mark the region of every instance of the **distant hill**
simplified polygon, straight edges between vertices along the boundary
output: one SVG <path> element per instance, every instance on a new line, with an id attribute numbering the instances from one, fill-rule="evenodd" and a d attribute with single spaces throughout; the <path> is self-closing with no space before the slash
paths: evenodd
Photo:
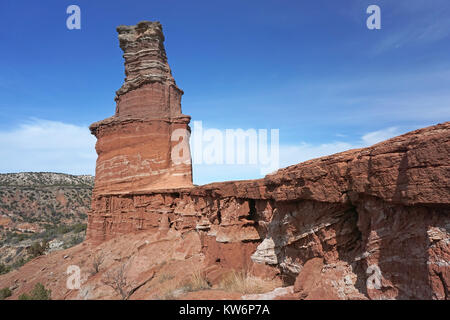
<path id="1" fill-rule="evenodd" d="M 45 223 L 52 224 L 81 222 L 85 222 L 87 212 L 90 207 L 91 196 L 94 183 L 94 177 L 87 175 L 77 176 L 59 173 L 35 172 L 27 172 L 25 173 L 16 173 L 0 174 L 0 224 L 5 226 L 7 220 L 11 221 L 9 224 L 29 223 L 41 225 Z"/>
<path id="2" fill-rule="evenodd" d="M 20 173 L 12 173 L 0 174 L 0 186 L 34 187 L 41 186 L 49 187 L 52 186 L 60 186 L 87 187 L 92 188 L 94 183 L 94 176 L 90 175 L 73 175 L 60 173 L 44 172 L 22 172 Z"/>
<path id="3" fill-rule="evenodd" d="M 27 259 L 24 248 L 28 247 L 34 242 L 58 239 L 52 249 L 57 249 L 73 245 L 84 240 L 87 218 L 87 213 L 90 208 L 92 191 L 94 184 L 94 176 L 86 175 L 74 175 L 46 172 L 25 172 L 23 173 L 14 173 L 0 174 L 0 264 L 9 265 L 20 264 L 20 259 Z"/>

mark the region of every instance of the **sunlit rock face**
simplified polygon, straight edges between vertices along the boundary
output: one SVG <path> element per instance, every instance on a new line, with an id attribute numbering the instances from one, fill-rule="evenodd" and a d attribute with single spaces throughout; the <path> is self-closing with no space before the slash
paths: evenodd
<path id="1" fill-rule="evenodd" d="M 117 104 L 115 116 L 91 125 L 92 132 L 98 139 L 96 147 L 98 155 L 95 185 L 87 233 L 88 242 L 101 244 L 113 239 L 145 233 L 150 246 L 163 246 L 161 239 L 173 239 L 190 253 L 176 258 L 182 260 L 194 256 L 200 259 L 203 272 L 211 284 L 220 282 L 222 276 L 231 270 L 243 270 L 263 278 L 277 279 L 290 286 L 291 297 L 305 299 L 448 299 L 450 248 L 450 195 L 448 161 L 450 153 L 450 122 L 411 132 L 367 148 L 348 151 L 312 160 L 282 169 L 259 180 L 221 182 L 202 186 L 192 186 L 190 153 L 185 163 L 177 164 L 173 161 L 173 151 L 181 141 L 187 140 L 189 117 L 182 114 L 180 102 L 182 92 L 176 85 L 167 62 L 161 25 L 153 22 L 142 22 L 135 26 L 118 28 L 120 45 L 124 52 L 126 78 L 116 97 Z M 177 139 L 172 139 L 175 132 L 183 132 Z"/>
<path id="2" fill-rule="evenodd" d="M 146 232 L 153 235 L 172 234 L 183 239 L 183 245 L 187 248 L 195 247 L 202 260 L 205 275 L 211 283 L 216 283 L 230 270 L 245 270 L 261 278 L 281 279 L 285 285 L 293 285 L 290 298 L 309 299 L 449 299 L 448 288 L 450 284 L 450 197 L 448 160 L 450 152 L 450 122 L 414 131 L 367 148 L 348 151 L 294 165 L 257 180 L 220 182 L 196 187 L 97 195 L 93 200 L 93 212 L 89 215 L 88 239 L 100 243 L 125 235 Z"/>
<path id="3" fill-rule="evenodd" d="M 118 26 L 120 46 L 124 53 L 126 78 L 123 85 L 116 93 L 116 111 L 114 116 L 91 125 L 90 130 L 97 138 L 96 150 L 98 154 L 94 194 L 125 193 L 133 191 L 185 187 L 192 186 L 192 173 L 188 138 L 190 133 L 189 122 L 191 117 L 181 114 L 181 98 L 183 91 L 177 87 L 168 64 L 164 46 L 164 38 L 161 23 L 144 21 L 134 26 Z M 172 152 L 177 152 L 181 161 L 173 162 Z M 180 144 L 188 147 L 182 149 Z M 174 149 L 177 145 L 180 151 Z"/>

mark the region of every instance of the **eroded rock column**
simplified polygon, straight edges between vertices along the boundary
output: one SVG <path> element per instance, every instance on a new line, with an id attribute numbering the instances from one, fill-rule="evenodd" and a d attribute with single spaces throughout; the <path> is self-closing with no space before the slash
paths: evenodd
<path id="1" fill-rule="evenodd" d="M 157 22 L 142 21 L 135 26 L 118 26 L 118 30 L 120 46 L 124 53 L 126 78 L 123 85 L 116 93 L 116 111 L 114 116 L 91 125 L 90 130 L 97 138 L 96 150 L 98 154 L 95 183 L 94 195 L 113 193 L 125 193 L 170 188 L 187 187 L 192 185 L 192 174 L 191 159 L 189 151 L 190 117 L 181 113 L 181 98 L 183 91 L 177 87 L 167 61 L 161 24 Z M 175 151 L 178 159 L 172 159 Z"/>

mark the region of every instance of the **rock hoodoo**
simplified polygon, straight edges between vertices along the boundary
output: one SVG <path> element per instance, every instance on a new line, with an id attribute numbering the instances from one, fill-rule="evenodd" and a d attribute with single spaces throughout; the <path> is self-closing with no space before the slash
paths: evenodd
<path id="1" fill-rule="evenodd" d="M 188 143 L 190 117 L 181 113 L 181 99 L 183 91 L 177 87 L 168 64 L 164 46 L 164 38 L 161 23 L 144 21 L 134 26 L 118 26 L 118 30 L 120 46 L 124 53 L 126 78 L 121 88 L 116 92 L 116 111 L 114 116 L 91 125 L 90 130 L 97 138 L 96 150 L 98 154 L 94 193 L 112 192 L 116 193 L 172 187 L 184 187 L 192 185 L 192 175 L 190 155 L 180 155 L 187 160 L 180 164 L 174 163 L 170 157 L 175 145 L 181 142 Z M 176 129 L 181 129 L 177 135 L 172 135 Z"/>

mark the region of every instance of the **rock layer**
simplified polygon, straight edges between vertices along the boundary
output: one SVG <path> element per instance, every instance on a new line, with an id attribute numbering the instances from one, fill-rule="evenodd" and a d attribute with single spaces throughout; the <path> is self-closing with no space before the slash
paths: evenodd
<path id="1" fill-rule="evenodd" d="M 118 26 L 120 46 L 124 52 L 126 78 L 124 83 L 116 94 L 116 111 L 114 116 L 91 125 L 90 130 L 97 138 L 96 150 L 98 154 L 96 169 L 96 177 L 94 193 L 117 192 L 126 192 L 130 190 L 145 190 L 192 185 L 191 157 L 189 153 L 190 117 L 181 113 L 181 98 L 183 91 L 177 87 L 168 64 L 163 42 L 164 38 L 160 23 L 144 21 L 134 26 Z M 185 155 L 181 150 L 178 155 L 182 161 L 173 161 L 172 153 L 177 151 L 174 146 L 184 144 Z"/>
<path id="2" fill-rule="evenodd" d="M 141 22 L 137 26 L 118 26 L 120 45 L 124 52 L 126 80 L 116 95 L 116 115 L 91 126 L 92 133 L 98 138 L 96 148 L 98 155 L 92 211 L 89 215 L 87 237 L 91 242 L 101 243 L 118 236 L 144 231 L 157 237 L 172 234 L 182 238 L 186 247 L 192 246 L 189 240 L 194 233 L 196 253 L 201 256 L 206 278 L 212 284 L 220 282 L 227 270 L 245 270 L 263 278 L 282 279 L 286 285 L 293 285 L 292 296 L 305 299 L 363 299 L 368 298 L 447 299 L 449 283 L 450 175 L 448 159 L 450 152 L 450 122 L 412 132 L 365 149 L 353 150 L 313 160 L 283 169 L 260 180 L 218 183 L 197 187 L 192 186 L 190 153 L 184 163 L 175 164 L 171 154 L 179 143 L 188 139 L 190 118 L 181 113 L 181 91 L 176 85 L 167 62 L 161 25 L 157 22 Z"/>
<path id="3" fill-rule="evenodd" d="M 212 274 L 228 269 L 245 269 L 261 276 L 282 278 L 286 285 L 292 285 L 297 277 L 301 278 L 294 287 L 294 294 L 299 298 L 362 299 L 366 298 L 381 299 L 447 299 L 450 280 L 450 188 L 449 184 L 450 122 L 414 131 L 367 148 L 349 151 L 309 161 L 283 169 L 260 180 L 216 183 L 199 187 L 158 190 L 148 192 L 129 189 L 127 194 L 104 193 L 94 195 L 93 210 L 89 216 L 88 237 L 93 241 L 102 242 L 118 235 L 146 230 L 154 233 L 171 230 L 182 235 L 198 233 L 208 269 Z M 320 262 L 308 262 L 320 258 Z"/>

